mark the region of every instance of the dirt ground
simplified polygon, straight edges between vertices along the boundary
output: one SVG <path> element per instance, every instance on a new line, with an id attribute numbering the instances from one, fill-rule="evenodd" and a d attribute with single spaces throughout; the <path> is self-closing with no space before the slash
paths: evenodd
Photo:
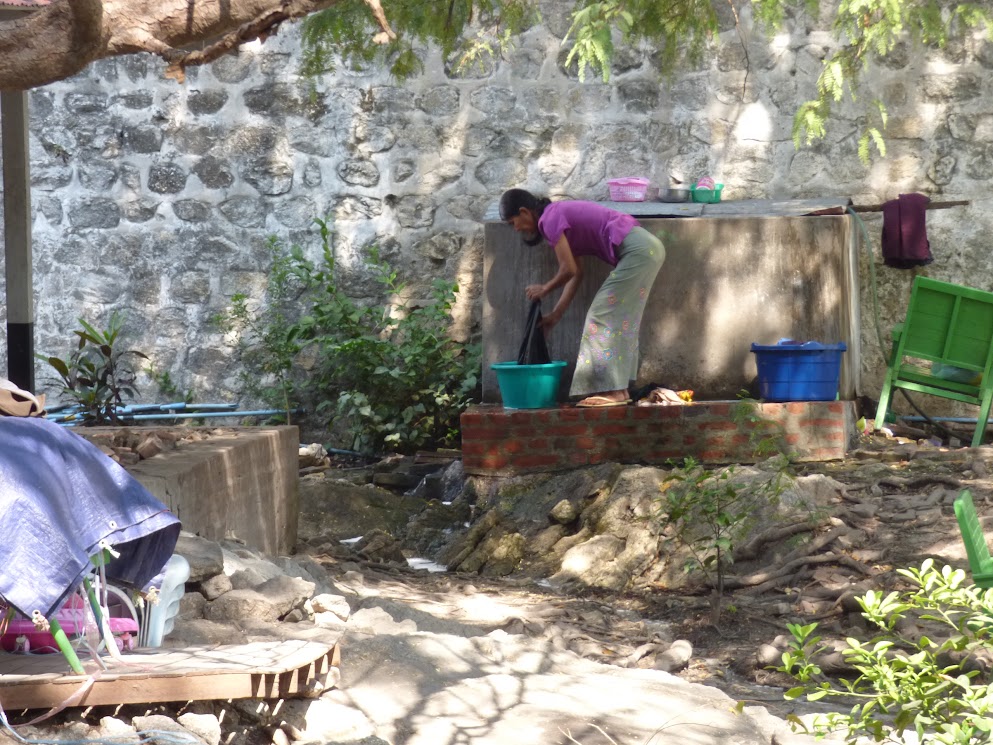
<path id="1" fill-rule="evenodd" d="M 949 447 L 922 431 L 905 429 L 903 437 L 869 434 L 844 461 L 796 464 L 797 476 L 821 474 L 843 484 L 830 519 L 809 542 L 817 545 L 785 580 L 761 587 L 728 592 L 719 623 L 713 624 L 712 598 L 705 590 L 690 595 L 655 586 L 621 594 L 589 590 L 564 596 L 528 578 L 491 579 L 366 566 L 363 571 L 383 596 L 410 603 L 422 597 L 436 603 L 448 594 L 483 593 L 517 609 L 517 618 L 506 623 L 507 631 L 547 637 L 553 624 L 570 640 L 570 648 L 589 658 L 626 667 L 654 667 L 661 647 L 646 629 L 664 625 L 668 638 L 689 640 L 693 651 L 688 664 L 674 673 L 686 680 L 718 687 L 733 698 L 762 705 L 778 716 L 816 710 L 808 704 L 784 702 L 782 691 L 796 684 L 791 678 L 770 668 L 788 633 L 787 623 L 817 623 L 824 638 L 870 637 L 854 598 L 870 589 L 888 590 L 906 586 L 896 570 L 920 565 L 925 558 L 967 569 L 967 563 L 952 503 L 963 488 L 971 489 L 980 515 L 992 513 L 993 447 Z"/>

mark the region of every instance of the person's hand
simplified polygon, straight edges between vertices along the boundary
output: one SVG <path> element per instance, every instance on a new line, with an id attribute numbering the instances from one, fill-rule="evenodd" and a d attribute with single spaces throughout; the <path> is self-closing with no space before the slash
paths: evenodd
<path id="1" fill-rule="evenodd" d="M 542 284 L 534 284 L 533 285 L 529 285 L 525 288 L 525 292 L 528 299 L 532 301 L 537 300 L 541 300 L 544 295 L 544 289 Z"/>

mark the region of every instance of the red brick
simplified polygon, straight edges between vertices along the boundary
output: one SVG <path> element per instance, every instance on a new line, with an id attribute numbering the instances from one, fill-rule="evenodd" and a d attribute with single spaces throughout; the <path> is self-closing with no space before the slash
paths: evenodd
<path id="1" fill-rule="evenodd" d="M 720 403 L 708 403 L 704 404 L 711 415 L 717 417 L 730 417 L 732 403 L 722 402 Z M 694 406 L 698 406 L 701 404 L 697 404 Z"/>
<path id="2" fill-rule="evenodd" d="M 484 423 L 485 419 L 484 415 L 477 411 L 468 411 L 462 413 L 460 417 L 460 423 L 463 428 L 473 425 L 480 425 Z"/>
<path id="3" fill-rule="evenodd" d="M 507 456 L 494 454 L 489 454 L 476 459 L 475 460 L 479 467 L 492 470 L 503 468 L 507 466 L 510 462 L 510 460 Z"/>
<path id="4" fill-rule="evenodd" d="M 525 451 L 526 449 L 524 445 L 520 440 L 515 439 L 506 441 L 503 445 L 504 452 L 511 455 Z"/>
<path id="5" fill-rule="evenodd" d="M 607 419 L 612 420 L 625 420 L 629 418 L 630 407 L 626 406 L 618 407 L 607 408 L 605 411 Z"/>
<path id="6" fill-rule="evenodd" d="M 717 450 L 703 450 L 696 455 L 696 458 L 704 462 L 713 463 L 719 463 L 728 462 L 730 458 L 730 454 L 725 449 L 719 449 Z"/>
<path id="7" fill-rule="evenodd" d="M 461 449 L 463 456 L 468 455 L 481 455 L 489 451 L 487 444 L 481 441 L 467 441 L 463 439 L 462 447 Z"/>
<path id="8" fill-rule="evenodd" d="M 669 460 L 682 458 L 685 454 L 684 452 L 673 448 L 674 449 L 667 449 L 650 451 L 646 457 L 649 460 L 654 463 L 664 463 Z"/>
<path id="9" fill-rule="evenodd" d="M 633 406 L 630 415 L 633 420 L 645 420 L 654 418 L 653 408 L 649 406 Z"/>
<path id="10" fill-rule="evenodd" d="M 588 452 L 578 451 L 569 454 L 568 461 L 570 465 L 579 466 L 587 465 L 589 462 L 589 456 Z"/>
<path id="11" fill-rule="evenodd" d="M 514 411 L 509 414 L 511 423 L 518 426 L 523 425 L 533 425 L 538 420 L 538 416 L 537 412 L 531 411 Z"/>
<path id="12" fill-rule="evenodd" d="M 842 431 L 834 430 L 836 431 L 822 432 L 818 434 L 818 439 L 829 442 L 844 442 L 846 438 Z"/>
<path id="13" fill-rule="evenodd" d="M 607 410 L 602 408 L 585 408 L 577 409 L 580 413 L 580 418 L 585 422 L 593 422 L 600 421 L 606 418 Z"/>
<path id="14" fill-rule="evenodd" d="M 527 444 L 529 449 L 533 452 L 538 452 L 547 451 L 550 447 L 550 441 L 542 438 L 529 440 Z"/>
<path id="15" fill-rule="evenodd" d="M 701 422 L 697 425 L 697 429 L 701 431 L 726 431 L 737 430 L 738 428 L 737 423 L 724 419 Z"/>
<path id="16" fill-rule="evenodd" d="M 533 468 L 537 467 L 558 465 L 561 459 L 555 454 L 534 454 L 515 457 L 513 462 L 514 466 L 520 468 Z"/>
<path id="17" fill-rule="evenodd" d="M 829 402 L 826 407 L 829 412 L 837 414 L 843 414 L 848 404 L 843 401 L 836 401 L 832 402 Z"/>
<path id="18" fill-rule="evenodd" d="M 751 444 L 751 437 L 746 434 L 736 434 L 731 436 L 730 443 L 734 446 L 743 446 Z"/>
<path id="19" fill-rule="evenodd" d="M 794 414 L 802 414 L 806 413 L 809 408 L 806 403 L 800 402 L 793 402 L 786 404 L 787 413 Z"/>
<path id="20" fill-rule="evenodd" d="M 511 430 L 506 427 L 473 427 L 462 429 L 463 440 L 481 440 L 504 439 L 509 438 Z"/>
<path id="21" fill-rule="evenodd" d="M 573 438 L 572 445 L 575 449 L 590 450 L 597 448 L 600 443 L 594 438 L 586 436 Z"/>
<path id="22" fill-rule="evenodd" d="M 601 452 L 589 452 L 588 463 L 591 465 L 595 465 L 604 462 L 604 456 Z"/>
<path id="23" fill-rule="evenodd" d="M 587 424 L 577 423 L 577 424 L 549 426 L 542 433 L 550 436 L 555 435 L 577 436 L 587 434 L 589 430 Z"/>
<path id="24" fill-rule="evenodd" d="M 612 435 L 625 435 L 632 436 L 638 432 L 633 425 L 627 424 L 611 424 L 605 423 L 603 424 L 593 425 L 591 429 L 594 436 Z"/>
<path id="25" fill-rule="evenodd" d="M 842 422 L 838 419 L 818 418 L 820 419 L 813 419 L 807 420 L 804 424 L 804 426 L 832 429 L 841 426 Z"/>
<path id="26" fill-rule="evenodd" d="M 683 445 L 690 447 L 697 445 L 697 438 L 692 435 L 685 435 L 682 439 Z"/>
<path id="27" fill-rule="evenodd" d="M 557 410 L 558 418 L 561 421 L 580 421 L 583 417 L 584 409 L 573 407 L 571 408 L 565 408 Z"/>
<path id="28" fill-rule="evenodd" d="M 791 445 L 795 445 L 799 443 L 803 437 L 798 433 L 792 432 L 788 432 L 785 436 L 786 442 Z"/>

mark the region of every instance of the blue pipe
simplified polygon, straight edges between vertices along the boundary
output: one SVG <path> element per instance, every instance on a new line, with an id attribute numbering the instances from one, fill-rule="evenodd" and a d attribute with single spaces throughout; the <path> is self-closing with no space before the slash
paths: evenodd
<path id="1" fill-rule="evenodd" d="M 154 420 L 172 420 L 186 418 L 248 417 L 249 416 L 270 416 L 287 413 L 284 409 L 270 410 L 238 411 L 218 411 L 150 414 L 125 414 L 120 416 L 121 423 L 126 424 L 133 421 Z M 59 417 L 48 417 L 57 423 L 71 425 L 79 423 L 71 420 L 77 415 L 70 414 Z M 295 409 L 288 412 L 292 415 L 301 415 L 305 413 L 303 409 Z"/>

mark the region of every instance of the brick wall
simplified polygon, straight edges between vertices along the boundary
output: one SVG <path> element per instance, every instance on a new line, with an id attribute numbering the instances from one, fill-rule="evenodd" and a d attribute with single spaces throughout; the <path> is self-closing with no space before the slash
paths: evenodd
<path id="1" fill-rule="evenodd" d="M 756 441 L 772 438 L 797 460 L 828 460 L 842 458 L 856 437 L 854 401 L 770 403 L 711 401 L 681 406 L 631 406 L 585 409 L 565 406 L 553 409 L 511 410 L 495 406 L 473 406 L 461 416 L 463 461 L 466 473 L 478 475 L 501 475 L 562 470 L 605 462 L 664 464 L 669 460 L 691 456 L 704 463 L 746 463 L 756 461 Z"/>

